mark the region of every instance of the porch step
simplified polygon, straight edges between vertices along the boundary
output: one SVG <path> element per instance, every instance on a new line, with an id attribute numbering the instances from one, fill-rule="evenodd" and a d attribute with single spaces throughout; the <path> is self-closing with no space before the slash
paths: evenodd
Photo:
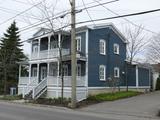
<path id="1" fill-rule="evenodd" d="M 32 89 L 29 93 L 24 96 L 24 99 L 27 100 L 32 100 L 32 97 L 33 91 Z"/>

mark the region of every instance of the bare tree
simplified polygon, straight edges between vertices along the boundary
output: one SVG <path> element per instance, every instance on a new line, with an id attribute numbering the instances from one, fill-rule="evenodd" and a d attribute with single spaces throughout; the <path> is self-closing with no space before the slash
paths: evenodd
<path id="1" fill-rule="evenodd" d="M 46 0 L 43 0 L 37 7 L 37 8 L 40 12 L 40 14 L 38 18 L 40 22 L 42 22 L 47 21 L 44 24 L 45 28 L 47 27 L 53 35 L 53 39 L 56 40 L 55 35 L 54 37 L 55 30 L 56 28 L 60 28 L 61 34 L 62 34 L 65 28 L 61 27 L 67 25 L 69 24 L 69 23 L 68 19 L 64 19 L 64 17 L 67 17 L 67 14 L 61 15 L 63 16 L 56 19 L 52 19 L 56 17 L 55 14 L 55 10 L 58 0 L 55 0 L 55 3 L 54 4 L 48 3 L 47 4 Z M 61 40 L 59 44 L 58 43 L 59 55 L 59 71 L 62 85 L 61 83 L 61 96 L 62 100 L 61 101 L 63 105 L 64 93 L 64 79 L 63 68 L 62 49 L 63 37 L 61 37 Z M 35 1 L 31 0 L 31 3 L 29 4 L 34 4 L 34 2 Z M 33 14 L 32 14 L 35 18 L 37 16 Z M 58 21 L 58 25 L 57 23 Z"/>
<path id="2" fill-rule="evenodd" d="M 140 25 L 139 27 L 133 26 L 135 27 L 128 26 L 130 27 L 127 27 L 124 34 L 126 37 L 129 43 L 127 45 L 127 59 L 128 59 L 130 64 L 132 64 L 133 61 L 137 61 L 136 60 L 137 55 L 144 51 L 145 49 L 145 47 L 148 42 L 148 39 L 147 41 L 146 36 L 143 31 L 143 27 Z"/>
<path id="3" fill-rule="evenodd" d="M 150 62 L 156 63 L 160 63 L 160 32 L 159 34 L 152 37 L 149 45 L 148 46 L 147 57 Z"/>
<path id="4" fill-rule="evenodd" d="M 126 80 L 126 91 L 128 91 L 128 80 L 127 76 L 128 72 L 127 71 L 132 67 L 130 67 L 133 63 L 133 61 L 136 61 L 136 57 L 145 50 L 145 46 L 147 45 L 148 41 L 146 38 L 146 37 L 143 31 L 143 27 L 140 25 L 139 27 L 135 26 L 131 26 L 127 27 L 124 34 L 127 39 L 129 43 L 127 45 L 127 61 L 129 61 L 129 63 L 126 62 L 125 68 L 126 70 L 126 75 L 125 80 L 126 78 L 125 82 Z"/>

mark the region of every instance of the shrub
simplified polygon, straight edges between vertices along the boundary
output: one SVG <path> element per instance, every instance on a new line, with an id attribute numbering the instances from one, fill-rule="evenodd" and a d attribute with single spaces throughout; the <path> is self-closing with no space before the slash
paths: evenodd
<path id="1" fill-rule="evenodd" d="M 37 104 L 51 105 L 55 105 L 62 106 L 63 105 L 64 106 L 68 106 L 68 104 L 69 104 L 71 100 L 68 98 L 63 98 L 63 104 L 62 102 L 62 98 L 60 97 L 58 98 L 40 98 L 36 100 L 30 101 L 31 102 Z"/>
<path id="2" fill-rule="evenodd" d="M 160 90 L 160 75 L 157 79 L 156 86 L 156 90 Z"/>

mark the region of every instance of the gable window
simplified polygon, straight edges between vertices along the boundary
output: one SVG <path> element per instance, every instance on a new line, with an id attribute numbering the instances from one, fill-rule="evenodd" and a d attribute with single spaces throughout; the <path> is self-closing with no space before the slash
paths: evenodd
<path id="1" fill-rule="evenodd" d="M 106 44 L 105 40 L 103 40 L 101 39 L 99 43 L 99 48 L 100 54 L 105 55 L 106 53 Z"/>
<path id="2" fill-rule="evenodd" d="M 77 51 L 81 51 L 81 37 L 76 37 L 76 45 Z"/>
<path id="3" fill-rule="evenodd" d="M 120 71 L 118 67 L 115 67 L 114 70 L 114 76 L 115 78 L 119 78 L 119 71 Z"/>
<path id="4" fill-rule="evenodd" d="M 119 54 L 119 44 L 114 44 L 113 48 L 114 50 L 114 54 Z"/>
<path id="5" fill-rule="evenodd" d="M 103 81 L 105 81 L 105 73 L 106 69 L 105 65 L 100 65 L 99 68 L 99 79 Z"/>

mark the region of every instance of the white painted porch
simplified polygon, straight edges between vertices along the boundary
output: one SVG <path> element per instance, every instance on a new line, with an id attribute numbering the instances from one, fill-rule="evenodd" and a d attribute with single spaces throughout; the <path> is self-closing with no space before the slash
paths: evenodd
<path id="1" fill-rule="evenodd" d="M 30 77 L 32 78 L 26 77 L 20 77 L 19 80 L 18 90 L 18 94 L 22 94 L 23 96 L 23 97 L 29 93 L 31 90 L 32 92 L 32 98 L 37 98 L 44 93 L 41 93 L 47 91 L 46 97 L 60 97 L 61 91 L 62 82 L 60 76 L 47 76 L 47 78 L 46 78 L 39 83 L 37 77 Z M 86 85 L 86 81 L 85 76 L 77 76 L 77 100 L 79 101 L 85 99 L 87 95 L 86 90 L 87 92 Z M 71 76 L 64 76 L 64 96 L 67 97 L 71 97 Z M 56 94 L 53 93 L 55 92 Z M 46 91 L 43 91 L 44 90 Z M 51 92 L 52 91 L 54 92 Z"/>
<path id="2" fill-rule="evenodd" d="M 19 80 L 19 85 L 31 85 L 29 86 L 33 85 L 32 86 L 40 84 L 38 82 L 38 81 L 37 77 L 30 77 L 32 78 L 26 77 L 20 77 Z M 50 86 L 55 86 L 60 87 L 62 84 L 61 77 L 59 76 L 49 76 L 45 79 L 47 79 L 47 85 Z M 77 76 L 77 87 L 82 87 L 86 86 L 86 83 L 85 76 Z M 64 76 L 64 87 L 71 87 L 71 76 Z"/>

